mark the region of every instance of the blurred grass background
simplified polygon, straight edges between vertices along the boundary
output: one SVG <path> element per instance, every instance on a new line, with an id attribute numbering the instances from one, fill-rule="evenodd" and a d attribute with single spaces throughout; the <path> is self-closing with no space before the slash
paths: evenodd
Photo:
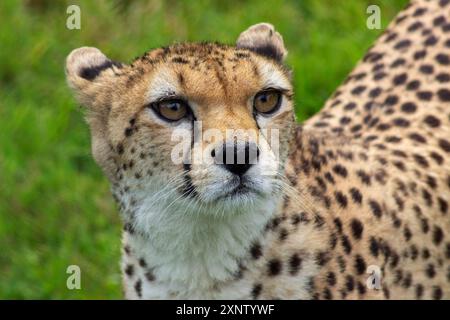
<path id="1" fill-rule="evenodd" d="M 122 298 L 119 263 L 120 253 L 120 220 L 110 195 L 107 182 L 91 158 L 89 133 L 79 109 L 66 85 L 63 66 L 65 58 L 72 49 L 85 45 L 98 47 L 112 59 L 128 62 L 149 49 L 179 41 L 215 40 L 232 44 L 241 31 L 252 24 L 263 21 L 273 23 L 283 36 L 289 51 L 288 63 L 294 69 L 296 93 L 296 112 L 302 121 L 319 110 L 325 101 L 382 31 L 366 29 L 366 7 L 372 3 L 381 7 L 382 29 L 406 3 L 406 0 L 306 0 L 278 2 L 274 0 L 170 1 L 153 0 L 147 1 L 114 0 L 108 1 L 1 0 L 0 5 L 0 298 L 77 299 Z M 67 290 L 66 285 L 66 267 L 72 264 L 80 265 L 82 272 L 81 290 Z M 81 30 L 67 30 L 66 25 L 66 9 L 69 4 L 78 4 L 81 9 Z"/>

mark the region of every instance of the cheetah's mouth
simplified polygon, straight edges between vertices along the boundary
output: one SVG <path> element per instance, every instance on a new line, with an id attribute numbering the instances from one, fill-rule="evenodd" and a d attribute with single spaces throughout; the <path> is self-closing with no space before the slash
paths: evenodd
<path id="1" fill-rule="evenodd" d="M 246 198 L 257 197 L 262 195 L 261 191 L 256 188 L 253 182 L 246 178 L 235 177 L 223 188 L 223 192 L 216 198 L 217 201 L 224 200 L 230 200 L 237 199 L 235 200 Z"/>

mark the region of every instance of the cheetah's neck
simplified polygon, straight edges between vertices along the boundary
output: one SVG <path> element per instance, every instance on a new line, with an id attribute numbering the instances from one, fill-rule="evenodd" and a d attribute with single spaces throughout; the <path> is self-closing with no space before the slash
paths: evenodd
<path id="1" fill-rule="evenodd" d="M 142 203 L 134 213 L 136 230 L 132 233 L 125 231 L 123 239 L 124 245 L 129 248 L 130 253 L 124 255 L 123 262 L 125 271 L 129 264 L 138 266 L 134 269 L 140 269 L 130 276 L 125 274 L 125 285 L 128 298 L 140 298 L 136 291 L 136 286 L 142 286 L 142 298 L 172 298 L 176 297 L 207 298 L 214 296 L 215 289 L 223 283 L 229 283 L 239 271 L 240 262 L 246 259 L 250 247 L 257 239 L 262 237 L 264 229 L 271 218 L 276 214 L 280 202 L 278 198 L 267 199 L 257 204 L 250 210 L 243 208 L 241 212 L 224 213 L 221 217 L 212 215 L 203 208 L 196 206 L 186 211 L 186 205 L 171 204 L 170 213 L 165 210 L 168 205 L 148 198 L 142 199 Z M 229 298 L 225 291 L 221 290 L 223 298 Z"/>

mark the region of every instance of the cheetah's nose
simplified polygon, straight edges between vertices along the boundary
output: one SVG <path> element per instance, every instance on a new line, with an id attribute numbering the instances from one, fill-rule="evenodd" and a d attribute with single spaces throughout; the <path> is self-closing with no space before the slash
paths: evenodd
<path id="1" fill-rule="evenodd" d="M 225 169 L 239 176 L 241 176 L 247 172 L 252 165 L 257 163 L 260 151 L 257 145 L 253 142 L 249 142 L 243 143 L 236 142 L 234 143 L 224 143 L 218 150 L 214 150 L 210 153 L 214 159 L 215 163 L 219 165 L 223 165 Z"/>

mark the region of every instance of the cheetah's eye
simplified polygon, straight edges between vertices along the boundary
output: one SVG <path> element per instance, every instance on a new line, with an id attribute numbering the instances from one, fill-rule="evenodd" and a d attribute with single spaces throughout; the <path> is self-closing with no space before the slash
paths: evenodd
<path id="1" fill-rule="evenodd" d="M 152 105 L 154 111 L 162 118 L 167 121 L 177 121 L 183 118 L 187 115 L 189 110 L 187 105 L 184 101 L 178 100 L 165 100 L 163 101 L 157 102 Z"/>
<path id="2" fill-rule="evenodd" d="M 260 92 L 255 96 L 253 104 L 254 105 L 254 109 L 260 113 L 266 114 L 270 114 L 276 111 L 279 107 L 281 103 L 282 96 L 280 91 L 272 89 L 268 89 L 270 90 L 265 90 Z"/>

